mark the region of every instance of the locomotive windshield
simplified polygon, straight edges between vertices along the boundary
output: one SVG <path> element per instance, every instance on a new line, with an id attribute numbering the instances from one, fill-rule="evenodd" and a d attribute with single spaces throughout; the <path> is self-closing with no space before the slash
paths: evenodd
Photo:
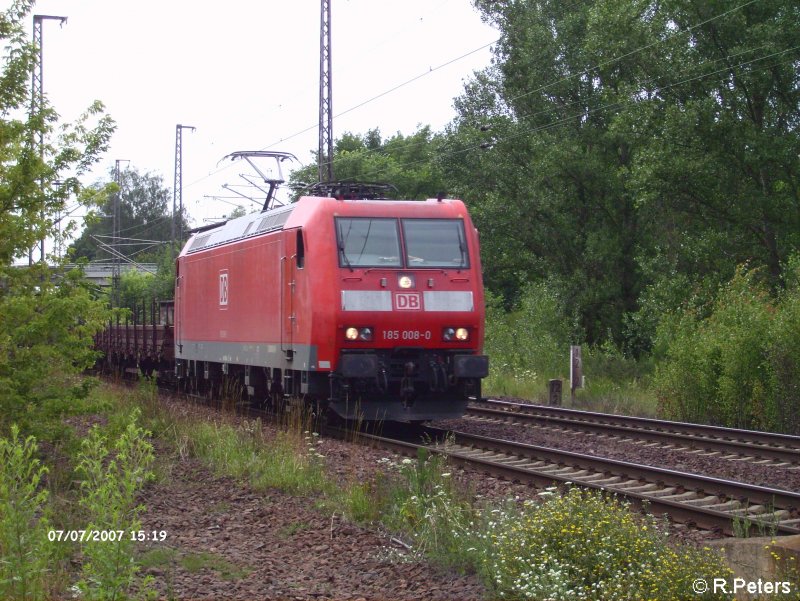
<path id="1" fill-rule="evenodd" d="M 389 218 L 336 218 L 337 234 L 340 266 L 346 267 L 363 266 L 379 266 L 398 267 L 402 266 L 397 220 Z"/>
<path id="2" fill-rule="evenodd" d="M 403 219 L 402 221 L 406 252 L 407 267 L 416 267 L 467 268 L 469 264 L 463 221 L 459 219 Z"/>
<path id="3" fill-rule="evenodd" d="M 469 261 L 463 219 L 401 219 L 405 251 L 405 257 L 401 251 L 398 220 L 391 218 L 348 218 L 338 217 L 336 222 L 339 262 L 341 267 L 363 267 L 450 268 L 460 269 L 469 267 Z"/>

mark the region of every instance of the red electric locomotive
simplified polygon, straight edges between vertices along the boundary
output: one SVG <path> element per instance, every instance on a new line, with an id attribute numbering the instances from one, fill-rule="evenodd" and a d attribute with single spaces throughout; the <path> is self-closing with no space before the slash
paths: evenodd
<path id="1" fill-rule="evenodd" d="M 175 374 L 186 390 L 213 395 L 228 382 L 237 382 L 254 402 L 291 394 L 328 407 L 344 418 L 409 422 L 462 416 L 469 397 L 480 397 L 481 381 L 488 373 L 488 358 L 482 354 L 484 334 L 484 302 L 478 236 L 462 201 L 436 198 L 423 201 L 377 200 L 346 200 L 321 196 L 305 196 L 290 205 L 231 220 L 215 228 L 194 233 L 177 258 L 175 300 Z"/>

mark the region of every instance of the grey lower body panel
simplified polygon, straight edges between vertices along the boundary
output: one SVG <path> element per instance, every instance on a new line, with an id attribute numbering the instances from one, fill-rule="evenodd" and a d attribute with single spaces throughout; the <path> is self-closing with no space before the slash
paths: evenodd
<path id="1" fill-rule="evenodd" d="M 175 356 L 177 360 L 190 361 L 203 361 L 234 365 L 243 365 L 307 371 L 317 371 L 317 347 L 313 345 L 305 345 L 295 344 L 290 347 L 276 343 L 228 342 L 191 341 L 183 340 L 180 344 L 176 343 Z"/>

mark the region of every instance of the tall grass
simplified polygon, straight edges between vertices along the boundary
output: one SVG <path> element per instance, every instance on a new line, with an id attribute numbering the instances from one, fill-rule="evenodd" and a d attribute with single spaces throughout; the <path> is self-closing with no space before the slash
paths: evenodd
<path id="1" fill-rule="evenodd" d="M 52 555 L 52 549 L 47 537 L 49 522 L 45 515 L 49 493 L 42 485 L 42 479 L 47 471 L 37 457 L 38 447 L 33 437 L 21 439 L 17 425 L 12 425 L 9 439 L 0 438 L 0 598 L 11 600 L 43 599 L 47 584 L 49 561 Z"/>
<path id="2" fill-rule="evenodd" d="M 124 432 L 109 445 L 109 438 L 97 426 L 93 427 L 84 442 L 79 458 L 78 471 L 82 476 L 80 505 L 85 509 L 87 516 L 86 530 L 90 532 L 108 532 L 123 533 L 114 540 L 104 540 L 90 537 L 82 543 L 82 578 L 76 585 L 85 599 L 124 599 L 138 570 L 134 555 L 135 540 L 131 535 L 142 527 L 138 515 L 145 509 L 135 501 L 139 488 L 153 476 L 149 468 L 154 458 L 153 447 L 147 440 L 148 433 L 136 425 L 139 413 L 137 409 L 132 412 Z"/>
<path id="3" fill-rule="evenodd" d="M 446 468 L 446 461 L 443 456 L 429 453 L 426 449 L 420 448 L 416 459 L 403 459 L 398 470 L 398 477 L 388 488 L 384 503 L 382 521 L 391 529 L 405 534 L 410 540 L 416 553 L 450 565 L 458 563 L 458 558 L 463 550 L 460 535 L 465 530 L 472 512 L 471 500 L 455 485 L 451 471 Z"/>
<path id="4" fill-rule="evenodd" d="M 565 312 L 559 295 L 544 283 L 528 286 L 523 293 L 518 307 L 507 312 L 490 295 L 487 305 L 487 333 L 485 351 L 490 357 L 490 373 L 483 385 L 484 395 L 519 398 L 542 404 L 548 404 L 548 386 L 551 379 L 562 379 L 562 402 L 563 406 L 596 411 L 647 416 L 652 417 L 658 414 L 658 399 L 650 384 L 650 377 L 653 370 L 652 360 L 635 360 L 625 356 L 610 343 L 582 349 L 585 388 L 577 388 L 573 397 L 570 391 L 569 373 L 571 344 L 580 339 L 579 332 Z"/>
<path id="5" fill-rule="evenodd" d="M 177 426 L 178 436 L 189 441 L 191 453 L 205 462 L 218 474 L 222 474 L 249 481 L 255 489 L 277 488 L 293 494 L 305 494 L 325 490 L 328 484 L 325 476 L 319 437 L 310 430 L 279 431 L 274 438 L 267 438 L 258 419 L 250 422 L 244 421 L 238 427 L 227 423 L 197 422 L 182 423 Z"/>

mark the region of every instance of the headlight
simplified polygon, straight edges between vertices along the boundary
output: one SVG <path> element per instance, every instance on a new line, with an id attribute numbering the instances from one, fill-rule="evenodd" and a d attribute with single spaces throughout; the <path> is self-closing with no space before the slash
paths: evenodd
<path id="1" fill-rule="evenodd" d="M 402 289 L 407 289 L 414 288 L 415 283 L 414 281 L 414 277 L 410 275 L 400 275 L 398 279 L 398 286 Z"/>
<path id="2" fill-rule="evenodd" d="M 444 341 L 456 341 L 463 342 L 469 340 L 469 331 L 467 328 L 461 327 L 456 328 L 452 327 L 443 328 L 442 337 Z"/>
<path id="3" fill-rule="evenodd" d="M 371 341 L 373 338 L 373 327 L 363 327 L 359 328 L 355 327 L 349 327 L 345 329 L 345 339 L 352 341 Z"/>

